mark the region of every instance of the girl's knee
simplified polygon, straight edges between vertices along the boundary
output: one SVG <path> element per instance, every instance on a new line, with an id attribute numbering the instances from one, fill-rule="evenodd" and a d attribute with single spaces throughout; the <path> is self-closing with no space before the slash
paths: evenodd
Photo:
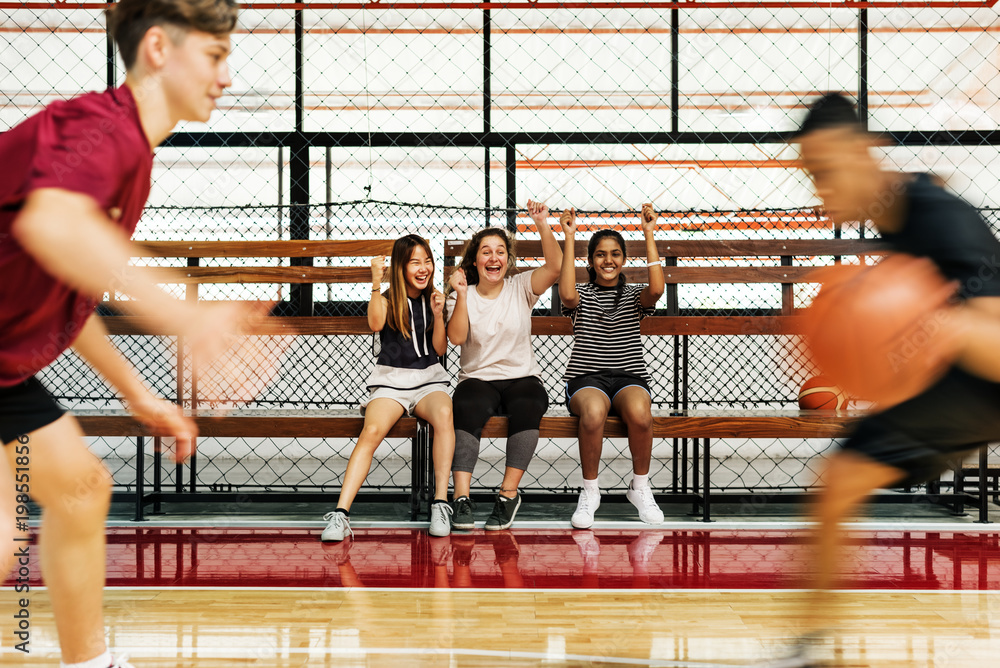
<path id="1" fill-rule="evenodd" d="M 446 429 L 453 429 L 453 418 L 454 412 L 451 402 L 447 402 L 434 408 L 428 418 L 428 422 L 437 430 Z"/>
<path id="2" fill-rule="evenodd" d="M 630 431 L 647 431 L 652 429 L 653 420 L 651 412 L 648 408 L 633 409 L 625 410 L 622 415 L 623 420 Z"/>
<path id="3" fill-rule="evenodd" d="M 608 412 L 604 407 L 598 404 L 586 405 L 580 410 L 579 421 L 580 430 L 591 432 L 603 429 L 607 418 Z"/>

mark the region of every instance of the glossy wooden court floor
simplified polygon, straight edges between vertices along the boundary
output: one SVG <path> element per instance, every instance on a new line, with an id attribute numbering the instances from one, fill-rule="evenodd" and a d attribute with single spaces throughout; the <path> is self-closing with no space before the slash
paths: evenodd
<path id="1" fill-rule="evenodd" d="M 112 645 L 129 653 L 136 666 L 391 666 L 742 666 L 777 654 L 794 630 L 801 594 L 792 588 L 802 573 L 802 531 L 519 530 L 489 534 L 480 531 L 438 540 L 411 529 L 363 529 L 351 543 L 320 545 L 313 529 L 173 529 L 109 530 L 107 620 Z M 1000 666 L 1000 550 L 998 533 L 856 532 L 845 582 L 856 589 L 839 592 L 828 614 L 837 631 L 823 649 L 836 666 Z M 11 651 L 12 616 L 17 596 L 8 586 L 2 591 L 2 665 L 57 666 L 55 634 L 46 592 L 36 586 L 30 594 L 31 655 Z M 32 580 L 37 584 L 37 562 L 32 561 Z"/>

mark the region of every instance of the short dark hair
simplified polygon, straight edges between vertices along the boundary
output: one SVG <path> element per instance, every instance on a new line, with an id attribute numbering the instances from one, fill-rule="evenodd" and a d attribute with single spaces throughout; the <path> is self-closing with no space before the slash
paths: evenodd
<path id="1" fill-rule="evenodd" d="M 107 10 L 108 30 L 117 45 L 126 69 L 130 69 L 135 64 L 139 45 L 148 30 L 154 26 L 171 25 L 186 31 L 194 30 L 222 36 L 232 32 L 237 22 L 238 6 L 235 0 L 120 0 Z"/>
<path id="2" fill-rule="evenodd" d="M 841 93 L 832 92 L 824 95 L 816 100 L 810 105 L 807 113 L 793 139 L 799 138 L 814 131 L 837 128 L 852 128 L 862 132 L 860 119 L 850 99 Z"/>

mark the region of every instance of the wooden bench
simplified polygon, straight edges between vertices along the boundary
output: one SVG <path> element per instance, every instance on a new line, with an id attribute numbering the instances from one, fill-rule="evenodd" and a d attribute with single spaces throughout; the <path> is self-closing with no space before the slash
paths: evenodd
<path id="1" fill-rule="evenodd" d="M 803 325 L 794 300 L 794 286 L 812 282 L 811 274 L 818 266 L 840 262 L 843 258 L 885 254 L 885 246 L 874 239 L 810 239 L 657 240 L 657 250 L 664 265 L 666 293 L 658 311 L 666 314 L 643 318 L 639 329 L 644 336 L 678 336 L 686 358 L 687 336 L 734 335 L 768 336 L 801 334 Z M 681 369 L 675 368 L 672 408 L 654 412 L 654 439 L 673 439 L 674 500 L 692 500 L 705 522 L 711 519 L 710 443 L 712 438 L 836 438 L 846 436 L 863 411 L 737 410 L 689 410 L 686 359 L 679 359 Z M 680 315 L 678 285 L 776 284 L 781 286 L 781 304 L 759 315 Z M 539 430 L 541 438 L 577 438 L 576 418 L 567 415 L 544 417 Z M 980 510 L 980 522 L 987 521 L 987 484 L 980 484 L 978 499 L 966 495 L 961 488 L 961 473 L 956 471 L 956 486 L 953 495 L 941 495 L 960 513 L 965 502 L 975 502 Z M 572 323 L 568 317 L 535 315 L 532 320 L 532 335 L 572 335 Z M 453 272 L 467 241 L 451 240 L 445 242 L 446 277 Z M 542 256 L 540 240 L 518 240 L 516 247 L 518 258 L 536 259 Z M 499 438 L 506 437 L 506 417 L 491 418 L 483 435 Z M 649 278 L 646 266 L 627 266 L 622 270 L 629 282 L 645 283 Z M 627 257 L 646 259 L 645 241 L 626 240 Z M 616 418 L 608 419 L 605 437 L 626 437 L 623 424 Z M 744 265 L 703 266 L 696 263 L 707 259 L 715 261 L 735 260 Z M 586 257 L 586 234 L 574 245 L 578 260 Z M 688 439 L 691 443 L 693 479 L 687 484 Z M 577 266 L 577 283 L 588 281 L 586 268 Z M 552 288 L 553 314 L 558 306 L 558 285 Z M 981 453 L 981 465 L 985 471 L 986 449 Z M 521 272 L 534 268 L 519 264 Z M 819 264 L 814 258 L 828 258 Z"/>
<path id="2" fill-rule="evenodd" d="M 711 241 L 663 240 L 657 243 L 666 268 L 667 290 L 664 314 L 644 319 L 640 329 L 644 335 L 675 336 L 684 341 L 691 335 L 771 335 L 799 333 L 800 323 L 794 308 L 793 286 L 808 280 L 809 267 L 794 265 L 796 257 L 837 257 L 880 253 L 880 247 L 872 241 L 829 239 Z M 185 284 L 185 299 L 197 299 L 207 284 L 290 284 L 303 287 L 318 283 L 362 284 L 371 280 L 368 266 L 336 267 L 311 267 L 312 258 L 365 258 L 390 252 L 392 240 L 348 241 L 178 241 L 140 242 L 145 254 L 138 258 L 176 258 L 183 276 L 163 281 Z M 686 467 L 675 466 L 674 490 L 701 508 L 703 519 L 710 519 L 710 439 L 723 437 L 802 438 L 844 435 L 857 416 L 849 413 L 824 415 L 794 411 L 688 411 L 686 372 L 674 377 L 671 408 L 656 413 L 654 437 L 673 439 L 675 463 L 690 461 L 694 468 L 689 484 Z M 193 409 L 204 437 L 357 438 L 364 420 L 354 411 L 236 411 L 221 419 L 211 419 L 202 413 L 197 388 L 188 382 L 183 344 L 179 340 L 177 360 L 177 400 Z M 752 316 L 679 315 L 677 285 L 714 283 L 776 283 L 782 285 L 781 307 Z M 364 317 L 311 315 L 311 296 L 295 314 L 281 318 L 256 334 L 371 335 Z M 403 418 L 390 435 L 412 439 L 411 489 L 407 496 L 413 518 L 432 487 L 429 429 L 417 420 Z M 189 500 L 197 489 L 197 456 L 191 460 L 189 480 L 185 485 L 181 466 L 177 470 L 172 494 L 162 488 L 160 453 L 154 453 L 152 492 L 147 493 L 144 475 L 137 475 L 136 519 L 143 519 L 145 505 L 153 504 L 155 512 L 163 501 Z M 137 471 L 144 471 L 142 448 L 150 435 L 122 411 L 77 411 L 87 435 L 137 438 Z M 544 417 L 541 436 L 548 438 L 576 438 L 576 419 L 565 414 Z M 103 319 L 111 334 L 124 335 L 151 333 L 142 318 L 118 314 Z M 780 266 L 683 266 L 700 258 L 769 258 L 780 258 Z M 570 335 L 572 325 L 567 317 L 535 315 L 532 326 L 534 335 Z M 445 246 L 446 272 L 450 272 L 465 241 L 448 241 Z M 518 250 L 521 257 L 540 257 L 541 249 L 538 241 L 519 241 Z M 253 258 L 293 258 L 294 266 L 258 266 L 246 260 Z M 494 418 L 487 426 L 486 436 L 502 437 L 507 432 L 504 418 Z M 215 486 L 210 492 L 213 499 L 244 498 L 252 495 L 230 493 Z M 646 267 L 628 268 L 625 274 L 632 280 L 645 281 Z M 202 266 L 204 259 L 244 260 L 231 266 Z M 608 424 L 608 437 L 624 436 L 621 423 L 613 419 Z M 645 257 L 643 242 L 630 241 L 629 256 Z M 126 307 L 128 303 L 111 301 L 103 305 L 112 311 Z M 986 485 L 980 485 L 980 506 L 985 514 Z M 156 331 L 154 335 L 177 336 L 177 331 Z M 268 492 L 270 500 L 292 498 Z M 301 500 L 309 496 L 297 491 L 294 498 Z M 581 267 L 577 280 L 587 280 Z M 586 245 L 577 244 L 582 256 Z"/>

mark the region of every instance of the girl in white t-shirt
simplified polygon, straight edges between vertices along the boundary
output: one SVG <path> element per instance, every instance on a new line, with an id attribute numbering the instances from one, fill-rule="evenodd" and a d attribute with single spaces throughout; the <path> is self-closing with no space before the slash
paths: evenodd
<path id="1" fill-rule="evenodd" d="M 465 248 L 460 266 L 450 278 L 451 293 L 446 303 L 448 337 L 452 344 L 461 346 L 459 382 L 453 397 L 456 439 L 456 448 L 452 469 L 455 486 L 452 523 L 453 529 L 474 529 L 472 505 L 469 495 L 472 474 L 478 459 L 482 429 L 492 415 L 508 415 L 508 433 L 505 474 L 493 510 L 485 525 L 485 530 L 502 530 L 510 527 L 521 502 L 517 487 L 537 445 L 540 420 L 548 406 L 548 398 L 540 378 L 541 370 L 531 345 L 531 312 L 540 295 L 550 289 L 559 277 L 562 253 L 547 221 L 549 213 L 546 205 L 528 200 L 528 211 L 539 231 L 545 263 L 532 271 L 513 273 L 515 254 L 513 241 L 502 228 L 487 228 L 476 233 Z"/>

